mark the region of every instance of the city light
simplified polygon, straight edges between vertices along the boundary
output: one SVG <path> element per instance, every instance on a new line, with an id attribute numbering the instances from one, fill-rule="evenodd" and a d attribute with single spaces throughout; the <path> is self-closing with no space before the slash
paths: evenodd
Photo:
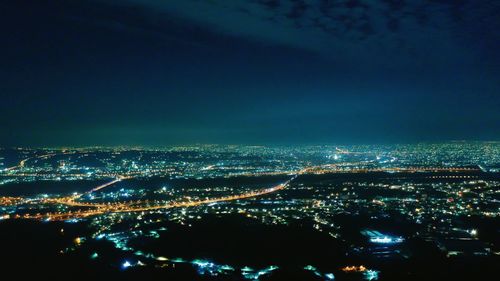
<path id="1" fill-rule="evenodd" d="M 451 165 L 439 165 L 441 158 L 433 158 L 442 147 L 425 148 L 422 152 L 406 151 L 400 148 L 385 153 L 381 148 L 358 148 L 353 146 L 343 150 L 319 148 L 259 148 L 235 147 L 230 161 L 219 161 L 227 156 L 227 147 L 220 147 L 215 152 L 213 147 L 177 148 L 170 150 L 137 150 L 134 160 L 116 158 L 128 149 L 92 150 L 67 150 L 63 153 L 53 152 L 43 160 L 50 163 L 54 157 L 55 165 L 39 165 L 37 155 L 4 173 L 15 180 L 0 181 L 0 185 L 19 185 L 32 182 L 61 181 L 70 186 L 75 182 L 84 179 L 88 186 L 72 192 L 58 194 L 44 191 L 30 195 L 0 197 L 0 217 L 4 220 L 44 221 L 47 225 L 63 223 L 64 228 L 58 227 L 58 235 L 73 242 L 58 251 L 62 254 L 87 251 L 90 259 L 103 264 L 112 263 L 101 247 L 102 243 L 110 243 L 122 258 L 130 258 L 131 253 L 142 260 L 135 261 L 125 260 L 120 264 L 121 269 L 137 266 L 171 269 L 181 266 L 192 266 L 199 275 L 231 278 L 235 276 L 250 280 L 259 280 L 268 275 L 289 269 L 271 263 L 258 267 L 238 266 L 229 260 L 219 265 L 217 255 L 194 259 L 189 255 L 170 256 L 168 251 L 150 248 L 149 243 L 164 243 L 179 231 L 195 231 L 202 222 L 211 223 L 206 218 L 211 216 L 217 220 L 231 217 L 269 227 L 293 228 L 300 222 L 305 231 L 319 234 L 347 247 L 346 256 L 370 260 L 412 259 L 414 249 L 405 240 L 431 239 L 429 243 L 449 258 L 476 256 L 488 257 L 494 254 L 489 244 L 481 241 L 476 226 L 462 222 L 464 217 L 491 218 L 499 217 L 494 186 L 499 182 L 488 172 L 464 164 L 465 155 L 458 152 L 452 152 Z M 333 263 L 330 267 L 307 265 L 302 269 L 323 280 L 337 280 L 336 270 L 368 280 L 376 280 L 380 273 L 368 264 L 342 266 Z M 77 160 L 80 156 L 95 154 L 95 161 L 108 163 L 103 167 L 81 167 Z M 190 151 L 190 158 L 174 159 L 172 163 L 165 161 L 166 155 L 183 155 L 178 151 Z M 345 233 L 360 232 L 366 239 L 354 239 Z M 66 156 L 64 170 L 55 167 Z M 339 216 L 349 218 L 352 224 L 335 219 Z M 149 162 L 138 161 L 142 157 L 153 160 L 157 168 Z M 410 225 L 419 231 L 403 230 L 403 225 Z M 385 221 L 391 221 L 396 216 L 399 222 L 388 226 Z M 299 151 L 305 160 L 292 156 Z M 332 151 L 342 156 L 335 160 Z M 380 161 L 376 161 L 375 155 L 380 155 Z M 482 156 L 474 154 L 474 160 Z"/>
<path id="2" fill-rule="evenodd" d="M 126 269 L 127 268 L 132 266 L 132 265 L 129 261 L 125 261 L 122 265 L 122 268 Z"/>

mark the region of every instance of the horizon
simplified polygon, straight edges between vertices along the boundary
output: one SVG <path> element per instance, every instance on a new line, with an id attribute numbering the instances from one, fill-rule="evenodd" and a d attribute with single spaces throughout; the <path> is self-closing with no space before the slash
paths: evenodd
<path id="1" fill-rule="evenodd" d="M 255 147 L 323 147 L 321 146 L 328 147 L 338 146 L 342 147 L 349 146 L 379 146 L 420 145 L 456 144 L 468 144 L 472 143 L 483 144 L 493 144 L 500 143 L 500 140 L 445 140 L 441 141 L 426 141 L 404 142 L 369 143 L 311 143 L 277 144 L 239 143 L 183 143 L 159 145 L 88 145 L 74 146 L 70 145 L 54 146 L 0 146 L 0 149 L 76 149 L 99 148 L 125 148 L 134 149 L 138 148 L 153 149 L 176 147 L 217 146 L 232 146 Z"/>

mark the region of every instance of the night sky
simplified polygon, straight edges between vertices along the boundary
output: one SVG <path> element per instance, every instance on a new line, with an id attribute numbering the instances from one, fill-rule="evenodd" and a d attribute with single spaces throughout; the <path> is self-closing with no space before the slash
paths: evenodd
<path id="1" fill-rule="evenodd" d="M 496 0 L 330 0 L 112 0 L 92 1 L 0 0 L 0 146 L 158 145 L 205 143 L 277 144 L 305 144 L 396 143 L 455 140 L 500 140 L 500 1 Z"/>

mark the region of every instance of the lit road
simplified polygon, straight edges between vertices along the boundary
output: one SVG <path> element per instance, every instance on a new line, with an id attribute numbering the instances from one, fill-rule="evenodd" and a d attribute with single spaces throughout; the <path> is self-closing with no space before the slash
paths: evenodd
<path id="1" fill-rule="evenodd" d="M 107 213 L 141 212 L 158 210 L 162 209 L 194 207 L 207 204 L 247 199 L 265 195 L 285 189 L 297 176 L 297 174 L 285 182 L 272 187 L 240 194 L 194 201 L 190 201 L 174 202 L 162 205 L 146 206 L 135 206 L 135 202 L 112 204 L 92 204 L 75 202 L 70 199 L 56 199 L 55 202 L 73 206 L 98 207 L 94 209 L 82 211 L 62 213 L 29 215 L 23 216 L 23 218 L 32 219 L 66 220 L 77 218 L 82 218 Z"/>
<path id="2" fill-rule="evenodd" d="M 35 159 L 46 159 L 53 156 L 58 155 L 55 153 L 51 153 L 49 154 L 45 154 L 43 155 L 26 158 L 20 161 L 18 165 L 11 167 L 3 169 L 4 172 L 9 171 L 15 170 L 23 168 L 28 160 Z M 62 155 L 69 154 L 68 152 L 64 152 L 60 154 Z"/>
<path id="3" fill-rule="evenodd" d="M 49 203 L 55 203 L 62 204 L 74 207 L 98 207 L 100 208 L 109 207 L 110 204 L 104 203 L 100 204 L 87 202 L 80 202 L 74 201 L 84 195 L 93 193 L 115 184 L 125 179 L 128 179 L 132 177 L 117 176 L 117 178 L 111 181 L 96 187 L 84 193 L 78 194 L 72 196 L 60 198 L 45 200 Z"/>
<path id="4" fill-rule="evenodd" d="M 85 210 L 59 212 L 55 213 L 16 215 L 9 216 L 13 218 L 63 220 L 78 218 L 83 218 L 96 215 L 111 213 L 142 212 L 173 208 L 181 208 L 194 207 L 207 204 L 247 199 L 264 195 L 279 191 L 284 189 L 301 174 L 351 173 L 386 172 L 404 172 L 408 173 L 423 172 L 456 172 L 473 171 L 478 170 L 473 168 L 451 167 L 418 167 L 396 168 L 364 168 L 344 170 L 336 164 L 326 164 L 328 165 L 306 167 L 295 172 L 293 176 L 285 182 L 269 188 L 261 189 L 239 194 L 213 198 L 192 201 L 190 200 L 149 205 L 148 201 L 112 202 L 95 203 L 78 201 L 82 196 L 94 192 L 99 191 L 115 184 L 125 179 L 134 178 L 131 176 L 117 176 L 111 181 L 96 187 L 86 192 L 66 197 L 41 199 L 30 203 L 53 204 L 65 205 L 72 207 L 80 207 Z M 14 198 L 3 198 L 6 200 L 0 200 L 0 205 L 14 205 L 19 202 L 28 202 Z M 45 158 L 52 155 L 44 155 Z M 24 165 L 25 161 L 19 165 Z"/>

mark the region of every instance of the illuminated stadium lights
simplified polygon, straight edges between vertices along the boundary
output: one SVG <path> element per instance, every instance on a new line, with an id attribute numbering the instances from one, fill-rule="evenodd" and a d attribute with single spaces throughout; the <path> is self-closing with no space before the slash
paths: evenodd
<path id="1" fill-rule="evenodd" d="M 404 241 L 403 238 L 397 237 L 391 237 L 386 236 L 382 237 L 378 237 L 370 238 L 370 242 L 374 243 L 389 244 L 397 243 L 401 243 Z"/>
<path id="2" fill-rule="evenodd" d="M 126 261 L 122 264 L 122 268 L 125 269 L 130 267 L 133 265 L 128 261 Z"/>
<path id="3" fill-rule="evenodd" d="M 401 237 L 395 237 L 380 233 L 379 231 L 371 230 L 364 230 L 360 233 L 368 237 L 370 242 L 372 243 L 381 244 L 396 244 L 401 243 L 405 240 Z"/>

